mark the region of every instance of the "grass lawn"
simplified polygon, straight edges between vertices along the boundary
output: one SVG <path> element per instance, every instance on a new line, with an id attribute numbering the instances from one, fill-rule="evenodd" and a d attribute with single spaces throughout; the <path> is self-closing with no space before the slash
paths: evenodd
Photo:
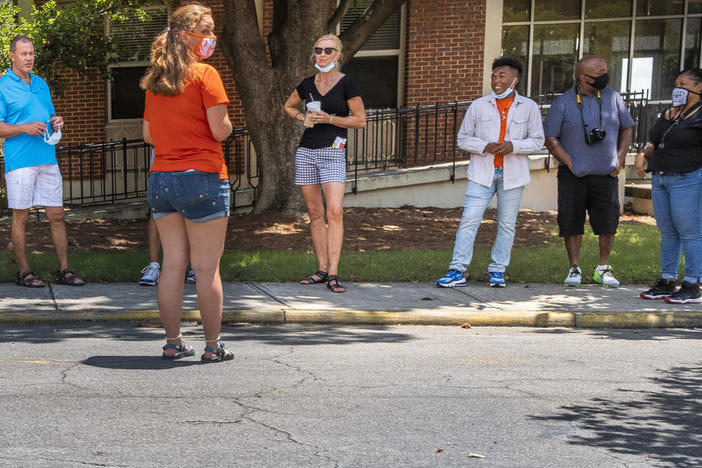
<path id="1" fill-rule="evenodd" d="M 452 245 L 443 250 L 355 252 L 342 254 L 340 275 L 343 281 L 384 282 L 398 281 L 433 282 L 445 273 L 451 259 Z M 222 259 L 221 268 L 223 281 L 297 281 L 316 270 L 314 254 L 276 251 L 245 252 L 226 251 Z M 659 233 L 656 226 L 628 224 L 619 227 L 611 260 L 615 275 L 623 284 L 652 283 L 659 273 Z M 561 283 L 568 271 L 568 260 L 562 240 L 554 234 L 551 241 L 543 246 L 528 248 L 514 248 L 507 274 L 508 281 L 516 283 Z M 100 253 L 82 252 L 69 254 L 70 265 L 88 282 L 136 282 L 140 276 L 140 271 L 148 262 L 147 252 L 132 252 Z M 592 273 L 598 262 L 597 239 L 587 227 L 583 242 L 580 261 L 584 282 L 592 282 Z M 487 282 L 487 268 L 490 262 L 490 247 L 478 247 L 468 273 L 472 281 Z M 44 279 L 52 279 L 53 273 L 57 268 L 53 251 L 31 255 L 30 262 L 33 269 Z M 13 253 L 1 253 L 0 282 L 13 282 L 17 270 Z"/>

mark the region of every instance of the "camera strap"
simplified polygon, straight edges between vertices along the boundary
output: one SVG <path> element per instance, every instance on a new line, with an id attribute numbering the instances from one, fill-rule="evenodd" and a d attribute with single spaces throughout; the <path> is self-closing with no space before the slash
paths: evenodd
<path id="1" fill-rule="evenodd" d="M 583 106 L 582 99 L 576 87 L 576 100 L 580 113 L 584 131 L 586 135 L 588 131 L 588 126 L 585 121 L 584 118 Z M 596 90 L 596 96 L 599 108 L 599 126 L 598 128 L 602 129 L 602 102 L 600 90 Z"/>

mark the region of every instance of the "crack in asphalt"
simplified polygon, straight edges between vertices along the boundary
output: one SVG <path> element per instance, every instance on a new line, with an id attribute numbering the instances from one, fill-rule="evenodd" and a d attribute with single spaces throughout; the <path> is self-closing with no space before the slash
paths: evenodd
<path id="1" fill-rule="evenodd" d="M 55 465 L 58 462 L 62 462 L 83 465 L 87 466 L 116 467 L 127 467 L 130 465 L 123 465 L 100 463 L 91 462 L 87 462 L 79 460 L 67 459 L 62 459 L 53 457 L 49 458 L 45 457 L 39 457 L 23 458 L 0 456 L 0 460 L 14 461 L 21 462 L 32 463 L 32 461 L 46 461 L 51 463 L 51 465 Z"/>
<path id="2" fill-rule="evenodd" d="M 330 462 L 334 463 L 334 467 L 339 467 L 339 461 L 320 453 L 323 449 L 320 447 L 310 443 L 300 441 L 294 438 L 292 434 L 289 432 L 267 424 L 248 416 L 243 416 L 242 419 L 245 419 L 255 424 L 273 431 L 286 437 L 286 440 L 302 447 L 308 447 L 314 449 L 313 456 L 324 459 Z"/>
<path id="3" fill-rule="evenodd" d="M 83 390 L 85 390 L 84 388 L 69 381 L 68 380 L 68 375 L 72 369 L 78 365 L 80 364 L 78 362 L 74 362 L 69 366 L 61 371 L 61 375 L 60 382 L 67 385 Z"/>
<path id="4" fill-rule="evenodd" d="M 289 304 L 283 300 L 270 293 L 270 290 L 257 283 L 253 282 L 245 282 L 246 285 L 251 287 L 255 289 L 284 306 L 291 309 L 294 308 Z"/>
<path id="5" fill-rule="evenodd" d="M 289 432 L 255 419 L 255 412 L 270 413 L 276 413 L 243 402 L 237 397 L 229 399 L 233 402 L 248 411 L 239 418 L 235 423 L 245 420 L 279 434 L 285 436 L 286 440 L 302 447 L 308 447 L 314 450 L 313 455 L 318 458 L 326 460 L 332 463 L 334 467 L 338 467 L 340 462 L 322 453 L 325 449 L 313 444 L 301 441 L 297 439 Z M 264 358 L 264 360 L 270 361 L 304 375 L 301 379 L 288 386 L 283 386 L 260 391 L 255 394 L 253 398 L 259 398 L 266 394 L 275 392 L 283 389 L 298 388 L 311 379 L 314 381 L 319 380 L 323 380 L 312 372 L 303 369 L 299 366 L 291 365 L 280 360 L 281 358 L 292 355 L 295 351 L 292 346 L 286 352 L 278 354 L 269 358 Z M 245 398 L 252 398 L 253 397 L 249 396 Z"/>
<path id="6" fill-rule="evenodd" d="M 54 306 L 54 308 L 56 312 L 60 312 L 60 309 L 53 290 L 51 282 L 47 282 L 48 291 L 49 291 L 52 302 Z"/>

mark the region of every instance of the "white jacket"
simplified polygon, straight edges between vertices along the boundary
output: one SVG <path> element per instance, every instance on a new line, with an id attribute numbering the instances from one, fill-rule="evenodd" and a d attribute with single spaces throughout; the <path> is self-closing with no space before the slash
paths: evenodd
<path id="1" fill-rule="evenodd" d="M 530 180 L 528 155 L 540 150 L 545 142 L 541 114 L 537 104 L 531 99 L 518 95 L 515 90 L 515 99 L 508 112 L 505 139 L 513 144 L 513 152 L 504 156 L 504 180 L 503 185 L 505 190 L 526 185 Z M 484 186 L 491 186 L 494 175 L 494 155 L 483 151 L 486 144 L 499 141 L 500 120 L 495 97 L 488 95 L 475 100 L 468 108 L 457 137 L 458 147 L 471 153 L 471 159 L 468 168 L 468 179 Z"/>

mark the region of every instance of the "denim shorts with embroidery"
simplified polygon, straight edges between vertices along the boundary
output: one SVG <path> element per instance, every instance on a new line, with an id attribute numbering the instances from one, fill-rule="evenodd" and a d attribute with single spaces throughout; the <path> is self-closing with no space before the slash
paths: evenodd
<path id="1" fill-rule="evenodd" d="M 147 191 L 147 200 L 155 220 L 173 213 L 178 213 L 185 218 L 194 222 L 204 222 L 224 217 L 228 217 L 230 213 L 230 189 L 229 182 L 225 179 L 220 179 L 219 174 L 190 170 L 179 172 L 150 172 Z"/>

